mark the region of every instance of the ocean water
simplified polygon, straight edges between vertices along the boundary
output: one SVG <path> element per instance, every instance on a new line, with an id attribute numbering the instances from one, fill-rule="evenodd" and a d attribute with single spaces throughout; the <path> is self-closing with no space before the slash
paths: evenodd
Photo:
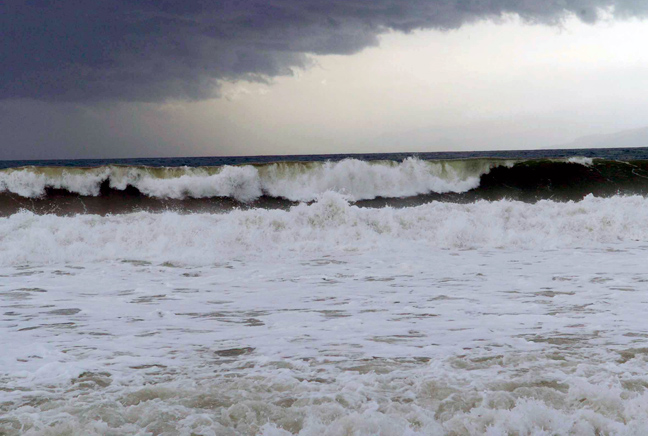
<path id="1" fill-rule="evenodd" d="M 0 434 L 21 435 L 645 435 L 648 427 L 648 148 L 452 154 L 170 159 L 116 161 L 0 162 Z"/>

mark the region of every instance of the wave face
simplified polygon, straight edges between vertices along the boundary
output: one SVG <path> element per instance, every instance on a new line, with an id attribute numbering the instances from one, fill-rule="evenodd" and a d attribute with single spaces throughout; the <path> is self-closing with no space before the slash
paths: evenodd
<path id="1" fill-rule="evenodd" d="M 226 214 L 182 214 L 174 212 L 156 213 L 143 212 L 116 216 L 77 215 L 73 217 L 45 216 L 22 212 L 0 220 L 0 264 L 10 265 L 27 263 L 78 262 L 132 259 L 142 259 L 153 262 L 175 262 L 203 265 L 248 255 L 267 256 L 282 252 L 358 251 L 399 247 L 406 251 L 414 245 L 443 249 L 549 249 L 648 240 L 648 200 L 641 196 L 602 198 L 588 197 L 579 202 L 562 203 L 544 200 L 533 204 L 504 200 L 496 202 L 481 201 L 469 204 L 435 202 L 411 208 L 361 208 L 350 204 L 338 194 L 328 193 L 313 204 L 300 204 L 287 211 L 258 209 L 233 211 Z"/>

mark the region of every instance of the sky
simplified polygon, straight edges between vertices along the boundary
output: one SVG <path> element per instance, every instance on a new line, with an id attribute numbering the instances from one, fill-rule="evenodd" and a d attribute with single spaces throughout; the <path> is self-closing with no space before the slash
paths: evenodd
<path id="1" fill-rule="evenodd" d="M 245 0 L 201 1 L 9 0 L 0 4 L 0 159 L 51 159 L 444 151 L 545 148 L 567 144 L 583 136 L 648 127 L 648 0 Z"/>

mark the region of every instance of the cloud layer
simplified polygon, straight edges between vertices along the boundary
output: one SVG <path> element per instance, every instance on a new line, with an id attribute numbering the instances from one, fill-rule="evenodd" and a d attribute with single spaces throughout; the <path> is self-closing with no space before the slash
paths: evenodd
<path id="1" fill-rule="evenodd" d="M 265 80 L 274 76 L 291 74 L 293 69 L 309 66 L 308 54 L 352 54 L 377 43 L 380 34 L 391 29 L 406 32 L 418 29 L 451 29 L 482 19 L 497 19 L 507 14 L 519 14 L 525 21 L 555 24 L 571 13 L 586 22 L 595 22 L 605 10 L 617 17 L 644 16 L 648 10 L 648 0 L 273 0 L 111 0 L 9 0 L 0 4 L 0 28 L 3 32 L 0 53 L 0 99 L 32 99 L 48 101 L 91 102 L 106 100 L 155 102 L 171 99 L 199 100 L 217 95 L 219 81 L 240 79 Z"/>

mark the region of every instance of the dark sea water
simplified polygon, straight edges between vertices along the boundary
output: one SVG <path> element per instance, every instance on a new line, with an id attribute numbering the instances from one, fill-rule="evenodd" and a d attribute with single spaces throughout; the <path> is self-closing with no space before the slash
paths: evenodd
<path id="1" fill-rule="evenodd" d="M 118 165 L 164 167 L 174 167 L 187 166 L 191 167 L 233 165 L 239 165 L 257 163 L 296 162 L 338 161 L 351 158 L 366 161 L 386 160 L 399 161 L 412 156 L 425 160 L 463 159 L 480 158 L 523 159 L 566 158 L 578 156 L 612 160 L 648 160 L 648 147 L 644 148 L 613 148 L 579 149 L 515 150 L 456 152 L 404 153 L 333 154 L 246 156 L 204 157 L 137 158 L 123 159 L 86 159 L 64 160 L 0 160 L 0 169 L 29 166 L 97 167 L 107 165 Z"/>

